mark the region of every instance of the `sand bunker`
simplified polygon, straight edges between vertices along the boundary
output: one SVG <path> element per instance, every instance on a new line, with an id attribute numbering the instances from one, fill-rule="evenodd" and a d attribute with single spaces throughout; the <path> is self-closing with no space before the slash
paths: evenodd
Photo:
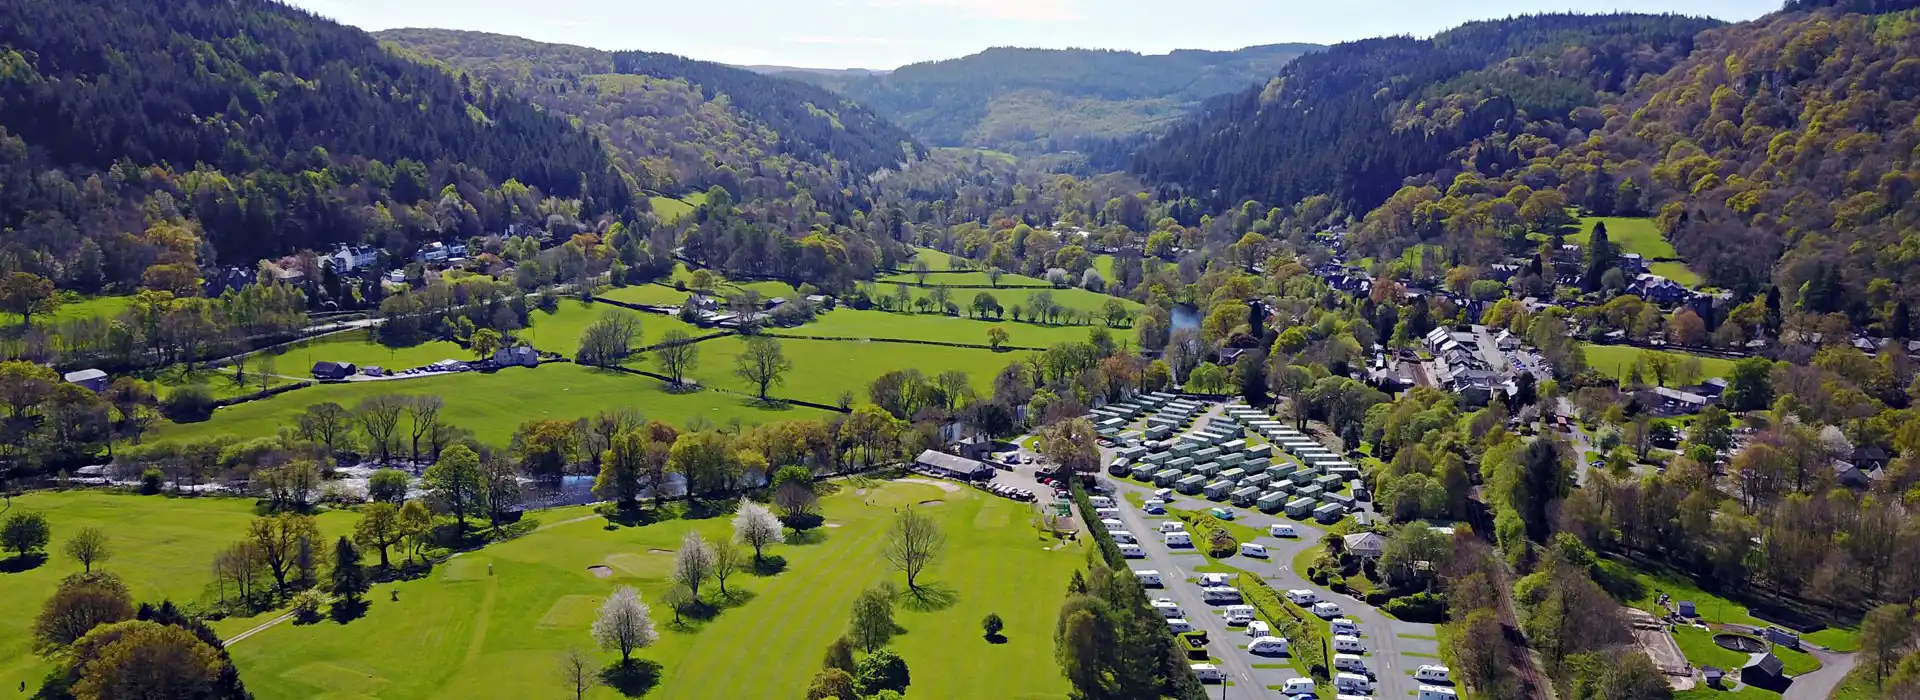
<path id="1" fill-rule="evenodd" d="M 660 549 L 656 548 L 652 548 L 648 550 L 648 553 L 653 554 L 674 554 L 673 550 Z"/>
<path id="2" fill-rule="evenodd" d="M 831 528 L 838 528 L 842 527 L 842 524 L 835 522 L 827 522 L 829 523 L 824 523 L 824 527 Z"/>
<path id="3" fill-rule="evenodd" d="M 614 573 L 611 567 L 603 565 L 596 565 L 588 567 L 589 571 L 598 578 L 606 579 L 612 577 Z"/>

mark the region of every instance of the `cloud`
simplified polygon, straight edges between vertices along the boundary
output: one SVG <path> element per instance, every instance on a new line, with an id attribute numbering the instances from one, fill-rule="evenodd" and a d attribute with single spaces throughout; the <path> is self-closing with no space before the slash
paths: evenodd
<path id="1" fill-rule="evenodd" d="M 883 8 L 915 7 L 940 9 L 958 12 L 969 18 L 1037 22 L 1064 22 L 1082 19 L 1076 8 L 1077 0 L 868 0 L 869 6 Z"/>
<path id="2" fill-rule="evenodd" d="M 889 37 L 859 36 L 840 36 L 809 35 L 789 37 L 782 39 L 785 43 L 813 45 L 858 46 L 895 48 L 905 46 L 911 43 L 904 39 Z"/>

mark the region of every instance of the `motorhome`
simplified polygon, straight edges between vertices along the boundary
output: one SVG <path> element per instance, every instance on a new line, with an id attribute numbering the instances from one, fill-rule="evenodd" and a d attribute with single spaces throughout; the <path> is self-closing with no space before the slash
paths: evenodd
<path id="1" fill-rule="evenodd" d="M 1279 637 L 1267 636 L 1262 636 L 1254 639 L 1248 646 L 1248 652 L 1258 655 L 1279 655 L 1288 653 L 1289 649 L 1288 640 Z"/>
<path id="2" fill-rule="evenodd" d="M 1156 570 L 1136 570 L 1135 573 L 1140 584 L 1144 586 L 1158 587 L 1163 585 L 1160 573 Z"/>
<path id="3" fill-rule="evenodd" d="M 1421 685 L 1418 690 L 1418 694 L 1415 700 L 1457 700 L 1457 695 L 1455 690 L 1449 687 L 1425 685 Z"/>
<path id="4" fill-rule="evenodd" d="M 1267 622 L 1256 620 L 1248 625 L 1247 634 L 1251 637 L 1259 638 L 1257 637 L 1271 636 L 1271 626 Z"/>
<path id="5" fill-rule="evenodd" d="M 1230 575 L 1222 573 L 1203 573 L 1200 577 L 1199 582 L 1202 587 L 1210 587 L 1227 586 L 1231 585 L 1231 579 Z"/>
<path id="6" fill-rule="evenodd" d="M 1368 677 L 1353 673 L 1338 673 L 1333 680 L 1336 690 L 1366 694 L 1372 691 L 1372 681 Z"/>
<path id="7" fill-rule="evenodd" d="M 1268 557 L 1268 552 L 1266 546 L 1256 543 L 1247 542 L 1240 545 L 1240 553 L 1245 556 L 1264 559 Z"/>
<path id="8" fill-rule="evenodd" d="M 1341 635 L 1359 636 L 1360 632 L 1355 621 L 1343 617 L 1330 619 L 1330 627 L 1332 634 Z"/>
<path id="9" fill-rule="evenodd" d="M 1172 532 L 1163 534 L 1163 541 L 1166 546 L 1171 547 L 1192 547 L 1192 541 L 1189 534 L 1185 532 Z"/>
<path id="10" fill-rule="evenodd" d="M 1175 520 L 1169 520 L 1161 523 L 1159 530 L 1161 533 L 1180 532 L 1185 530 L 1183 522 Z"/>
<path id="11" fill-rule="evenodd" d="M 1169 598 L 1162 598 L 1152 601 L 1151 606 L 1162 614 L 1166 618 L 1182 618 L 1184 617 L 1177 603 Z"/>
<path id="12" fill-rule="evenodd" d="M 1430 665 L 1419 666 L 1414 673 L 1415 679 L 1424 683 L 1451 683 L 1450 669 L 1443 665 Z"/>
<path id="13" fill-rule="evenodd" d="M 1336 670 L 1361 674 L 1369 674 L 1370 672 L 1361 656 L 1345 653 L 1338 653 L 1333 655 L 1333 665 Z"/>
<path id="14" fill-rule="evenodd" d="M 1221 682 L 1225 680 L 1226 676 L 1222 670 L 1213 664 L 1197 663 L 1199 664 L 1190 664 L 1190 667 L 1197 678 L 1202 682 Z"/>
<path id="15" fill-rule="evenodd" d="M 1113 500 L 1105 496 L 1093 496 L 1089 499 L 1096 509 L 1102 509 L 1113 508 L 1115 504 Z"/>
<path id="16" fill-rule="evenodd" d="M 1359 638 L 1351 635 L 1333 635 L 1332 646 L 1335 652 L 1340 652 L 1356 654 L 1363 654 L 1367 652 L 1367 648 Z"/>
<path id="17" fill-rule="evenodd" d="M 1342 610 L 1337 604 L 1327 601 L 1322 601 L 1312 605 L 1311 612 L 1315 615 L 1324 618 L 1332 618 L 1342 615 Z"/>
<path id="18" fill-rule="evenodd" d="M 1202 600 L 1209 603 L 1238 603 L 1241 599 L 1241 594 L 1239 590 L 1231 587 L 1220 586 L 1216 587 L 1202 587 Z"/>
<path id="19" fill-rule="evenodd" d="M 1286 592 L 1286 598 L 1295 605 L 1306 606 L 1315 604 L 1318 600 L 1317 594 L 1311 590 L 1303 589 L 1291 589 Z"/>
<path id="20" fill-rule="evenodd" d="M 1299 536 L 1293 524 L 1277 523 L 1269 526 L 1269 535 L 1273 537 L 1290 538 L 1295 538 Z"/>

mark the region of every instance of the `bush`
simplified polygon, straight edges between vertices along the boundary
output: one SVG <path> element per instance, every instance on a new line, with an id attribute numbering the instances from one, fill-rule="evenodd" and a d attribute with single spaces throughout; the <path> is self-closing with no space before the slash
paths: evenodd
<path id="1" fill-rule="evenodd" d="M 203 421 L 209 418 L 215 406 L 215 399 L 211 391 L 203 385 L 192 384 L 176 388 L 169 392 L 161 403 L 161 410 L 168 418 L 176 422 L 188 422 Z"/>
<path id="2" fill-rule="evenodd" d="M 1390 598 L 1389 594 L 1385 591 L 1381 590 L 1373 590 L 1367 592 L 1364 597 L 1364 601 L 1369 605 L 1375 607 L 1379 607 L 1386 603 Z"/>
<path id="3" fill-rule="evenodd" d="M 159 468 L 148 468 L 142 472 L 140 478 L 139 493 L 146 495 L 156 495 L 162 491 L 165 481 L 164 473 Z"/>
<path id="4" fill-rule="evenodd" d="M 1441 623 L 1446 621 L 1446 599 L 1444 595 L 1432 593 L 1419 593 L 1389 600 L 1382 609 L 1387 613 L 1403 621 L 1426 623 Z"/>
<path id="5" fill-rule="evenodd" d="M 1291 604 L 1284 602 L 1273 588 L 1258 577 L 1243 574 L 1236 577 L 1236 587 L 1241 591 L 1243 598 L 1275 627 L 1275 634 L 1291 641 L 1290 652 L 1308 667 L 1310 675 L 1322 681 L 1329 679 L 1325 640 L 1320 637 L 1317 627 L 1307 622 L 1303 612 Z"/>

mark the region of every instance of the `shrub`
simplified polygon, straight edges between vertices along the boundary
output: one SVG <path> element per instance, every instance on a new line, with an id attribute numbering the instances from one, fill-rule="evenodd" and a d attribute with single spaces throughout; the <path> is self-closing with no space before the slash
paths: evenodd
<path id="1" fill-rule="evenodd" d="M 1004 623 L 1001 617 L 996 613 L 989 613 L 983 620 L 982 624 L 984 633 L 987 638 L 994 638 L 999 636 L 1004 627 Z"/>
<path id="2" fill-rule="evenodd" d="M 1372 590 L 1365 593 L 1364 600 L 1369 606 L 1379 607 L 1386 603 L 1390 598 L 1389 594 L 1385 591 L 1381 590 Z"/>
<path id="3" fill-rule="evenodd" d="M 209 418 L 215 405 L 215 399 L 210 390 L 203 385 L 193 384 L 176 388 L 169 392 L 161 403 L 161 410 L 168 418 L 177 422 L 187 422 L 202 421 Z"/>
<path id="4" fill-rule="evenodd" d="M 1310 675 L 1323 681 L 1329 678 L 1325 642 L 1319 634 L 1319 628 L 1307 622 L 1304 612 L 1294 605 L 1284 602 L 1273 588 L 1258 577 L 1243 574 L 1236 577 L 1236 586 L 1241 592 L 1244 599 L 1275 627 L 1275 633 L 1291 641 L 1290 651 L 1308 667 Z"/>
<path id="5" fill-rule="evenodd" d="M 164 473 L 159 468 L 148 468 L 142 472 L 140 478 L 139 493 L 146 495 L 154 495 L 160 493 L 163 488 L 165 481 Z"/>
<path id="6" fill-rule="evenodd" d="M 329 596 L 316 589 L 307 589 L 295 595 L 292 602 L 293 611 L 296 621 L 304 624 L 316 622 L 321 618 L 320 608 L 329 602 Z"/>
<path id="7" fill-rule="evenodd" d="M 1446 599 L 1444 595 L 1433 593 L 1419 593 L 1389 600 L 1382 609 L 1387 613 L 1403 621 L 1427 623 L 1440 623 L 1446 621 Z"/>

